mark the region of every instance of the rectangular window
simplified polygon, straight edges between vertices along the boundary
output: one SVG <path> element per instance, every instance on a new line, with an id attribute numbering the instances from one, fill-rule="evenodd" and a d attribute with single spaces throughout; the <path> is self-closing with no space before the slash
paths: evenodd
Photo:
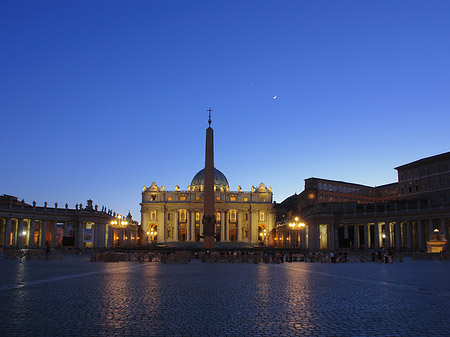
<path id="1" fill-rule="evenodd" d="M 265 220 L 265 213 L 264 212 L 260 212 L 259 215 L 259 221 L 260 221 L 264 222 Z"/>
<path id="2" fill-rule="evenodd" d="M 181 196 L 180 199 L 180 201 L 185 201 L 186 199 L 186 197 L 185 196 Z"/>
<path id="3" fill-rule="evenodd" d="M 172 197 L 168 197 L 168 201 L 172 201 Z"/>
<path id="4" fill-rule="evenodd" d="M 197 196 L 196 195 L 195 200 L 199 200 L 200 198 L 201 197 Z"/>
<path id="5" fill-rule="evenodd" d="M 248 202 L 248 197 L 244 197 L 244 202 Z"/>
<path id="6" fill-rule="evenodd" d="M 219 196 L 215 198 L 218 199 L 216 200 L 220 201 L 220 196 Z"/>
<path id="7" fill-rule="evenodd" d="M 236 197 L 230 197 L 230 201 L 236 201 Z"/>

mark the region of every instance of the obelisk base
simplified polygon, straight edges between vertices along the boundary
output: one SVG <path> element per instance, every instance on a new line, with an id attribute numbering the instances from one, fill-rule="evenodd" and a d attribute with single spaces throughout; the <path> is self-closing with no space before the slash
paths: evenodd
<path id="1" fill-rule="evenodd" d="M 202 221 L 203 225 L 203 248 L 206 249 L 213 250 L 214 248 L 215 240 L 214 229 L 216 221 L 214 214 L 213 216 L 204 216 Z"/>
<path id="2" fill-rule="evenodd" d="M 203 241 L 203 248 L 206 249 L 213 250 L 215 245 L 215 241 L 214 236 L 204 236 Z"/>

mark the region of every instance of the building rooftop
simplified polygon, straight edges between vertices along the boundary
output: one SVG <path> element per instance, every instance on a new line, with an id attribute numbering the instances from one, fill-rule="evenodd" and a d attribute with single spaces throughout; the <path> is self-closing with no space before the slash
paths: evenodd
<path id="1" fill-rule="evenodd" d="M 432 156 L 426 158 L 420 159 L 416 161 L 399 166 L 395 168 L 396 170 L 405 169 L 416 167 L 420 165 L 424 165 L 448 159 L 450 159 L 450 152 L 445 152 L 447 153 L 444 153 Z"/>

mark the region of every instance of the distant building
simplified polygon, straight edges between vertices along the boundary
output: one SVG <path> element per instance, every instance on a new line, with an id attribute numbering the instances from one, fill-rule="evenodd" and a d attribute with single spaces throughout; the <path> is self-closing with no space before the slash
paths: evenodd
<path id="1" fill-rule="evenodd" d="M 367 249 L 426 250 L 426 240 L 436 229 L 445 234 L 448 240 L 450 211 L 450 152 L 426 158 L 397 167 L 399 182 L 376 187 L 316 178 L 305 179 L 305 189 L 297 198 L 297 206 L 287 210 L 277 205 L 276 208 L 285 214 L 277 214 L 278 226 L 273 239 L 279 247 L 295 247 L 313 250 L 322 249 L 337 249 L 342 248 Z M 297 228 L 293 234 L 287 224 L 295 217 L 306 224 L 302 229 Z"/>

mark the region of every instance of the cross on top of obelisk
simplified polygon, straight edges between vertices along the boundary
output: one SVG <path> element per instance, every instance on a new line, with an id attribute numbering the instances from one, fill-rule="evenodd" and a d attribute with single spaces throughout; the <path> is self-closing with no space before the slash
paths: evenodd
<path id="1" fill-rule="evenodd" d="M 207 111 L 209 112 L 209 121 L 208 119 L 209 126 L 210 128 L 211 122 L 211 112 L 213 111 L 210 107 Z"/>

